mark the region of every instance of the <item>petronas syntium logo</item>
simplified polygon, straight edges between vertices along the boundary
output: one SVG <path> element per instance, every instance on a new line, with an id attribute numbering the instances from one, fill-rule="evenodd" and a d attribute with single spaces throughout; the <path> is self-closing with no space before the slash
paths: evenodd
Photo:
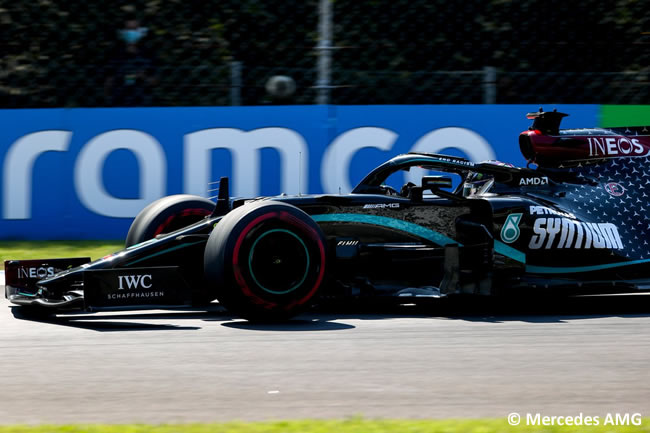
<path id="1" fill-rule="evenodd" d="M 519 224 L 521 220 L 523 213 L 514 213 L 507 216 L 501 231 L 501 237 L 502 241 L 509 244 L 515 242 L 519 238 L 520 234 Z"/>

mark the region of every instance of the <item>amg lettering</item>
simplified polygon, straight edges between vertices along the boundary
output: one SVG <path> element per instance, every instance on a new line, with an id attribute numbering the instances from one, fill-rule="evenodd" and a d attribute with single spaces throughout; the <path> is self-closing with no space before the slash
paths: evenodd
<path id="1" fill-rule="evenodd" d="M 623 244 L 617 226 L 611 223 L 588 223 L 575 221 L 567 218 L 537 218 L 533 226 L 533 235 L 529 243 L 529 249 L 548 249 L 555 248 L 562 249 L 566 248 L 581 249 L 602 249 L 606 248 L 611 249 L 623 249 Z"/>
<path id="2" fill-rule="evenodd" d="M 383 208 L 381 209 L 388 208 L 400 208 L 400 204 L 398 203 L 387 203 L 385 204 L 366 204 L 364 205 L 364 209 L 368 209 Z"/>
<path id="3" fill-rule="evenodd" d="M 642 423 L 642 419 L 641 414 L 637 413 L 632 414 L 628 413 L 623 414 L 619 413 L 611 414 L 613 413 L 608 413 L 605 418 L 604 425 L 627 426 L 633 425 L 636 426 L 640 426 Z"/>
<path id="4" fill-rule="evenodd" d="M 152 276 L 149 274 L 145 275 L 130 275 L 118 276 L 119 285 L 118 290 L 124 290 L 124 283 L 126 283 L 126 288 L 131 289 L 143 288 L 147 289 L 153 287 L 151 282 Z"/>

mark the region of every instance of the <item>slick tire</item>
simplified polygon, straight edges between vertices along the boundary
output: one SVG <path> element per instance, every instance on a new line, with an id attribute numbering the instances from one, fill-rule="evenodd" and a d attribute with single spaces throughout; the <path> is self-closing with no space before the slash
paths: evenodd
<path id="1" fill-rule="evenodd" d="M 169 233 L 192 224 L 211 214 L 215 207 L 215 203 L 203 197 L 191 195 L 179 194 L 161 198 L 148 205 L 138 214 L 131 225 L 126 238 L 125 247 L 129 247 L 156 237 L 161 234 Z"/>
<path id="2" fill-rule="evenodd" d="M 316 296 L 324 279 L 326 262 L 325 238 L 320 228 L 306 213 L 292 205 L 276 201 L 264 200 L 249 203 L 230 212 L 219 222 L 211 234 L 205 249 L 204 264 L 206 282 L 216 298 L 230 311 L 248 320 L 264 322 L 286 320 L 304 310 Z"/>

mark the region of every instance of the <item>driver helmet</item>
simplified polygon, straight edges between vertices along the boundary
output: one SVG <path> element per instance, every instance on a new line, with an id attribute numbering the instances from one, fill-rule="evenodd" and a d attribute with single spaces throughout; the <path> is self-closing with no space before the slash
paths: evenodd
<path id="1" fill-rule="evenodd" d="M 470 171 L 466 178 L 463 189 L 463 194 L 465 197 L 473 195 L 482 190 L 488 183 L 493 181 L 494 176 L 490 174 Z M 503 162 L 495 160 L 487 160 L 480 163 L 481 164 L 489 164 L 506 167 L 514 167 L 513 164 Z M 481 192 L 487 192 L 486 190 Z"/>

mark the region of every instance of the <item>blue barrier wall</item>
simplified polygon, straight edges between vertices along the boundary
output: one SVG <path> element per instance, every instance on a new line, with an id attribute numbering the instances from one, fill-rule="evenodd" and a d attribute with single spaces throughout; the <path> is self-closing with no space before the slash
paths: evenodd
<path id="1" fill-rule="evenodd" d="M 233 195 L 248 196 L 293 193 L 347 192 L 373 167 L 397 154 L 417 150 L 466 156 L 473 160 L 498 159 L 521 165 L 525 163 L 519 152 L 517 135 L 531 124 L 523 115 L 538 108 L 525 105 L 447 106 L 298 106 L 276 107 L 208 107 L 97 109 L 46 109 L 0 110 L 0 239 L 123 239 L 132 219 L 143 206 L 161 196 L 183 192 L 209 196 L 207 183 L 221 176 L 231 176 Z M 563 123 L 563 127 L 584 127 L 598 125 L 598 105 L 570 105 L 556 107 L 571 114 Z"/>

